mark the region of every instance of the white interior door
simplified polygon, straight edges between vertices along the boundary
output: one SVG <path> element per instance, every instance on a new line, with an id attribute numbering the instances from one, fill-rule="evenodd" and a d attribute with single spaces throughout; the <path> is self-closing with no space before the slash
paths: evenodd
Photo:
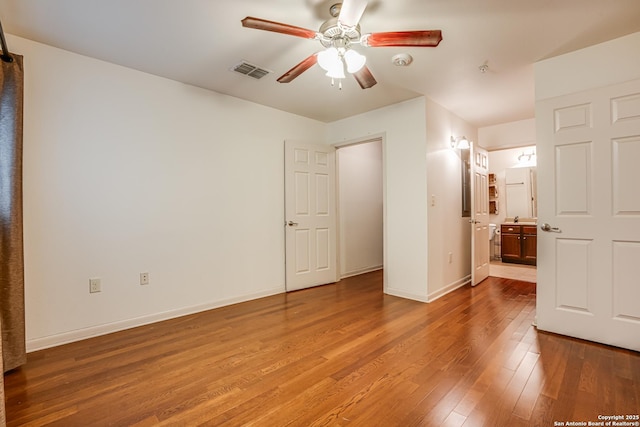
<path id="1" fill-rule="evenodd" d="M 475 286 L 489 276 L 490 249 L 489 232 L 489 217 L 488 172 L 489 168 L 487 151 L 479 147 L 472 143 L 470 155 L 472 184 L 471 189 L 471 216 L 470 221 L 472 228 L 472 278 L 471 285 Z"/>
<path id="2" fill-rule="evenodd" d="M 305 144 L 289 141 L 285 141 L 285 202 L 286 290 L 290 291 L 337 281 L 337 261 L 335 189 L 335 148 L 330 146 Z"/>
<path id="3" fill-rule="evenodd" d="M 640 263 L 640 80 L 541 101 L 536 104 L 538 148 L 538 222 L 542 230 L 538 235 L 537 324 L 539 329 L 640 351 L 640 281 L 638 270 Z"/>

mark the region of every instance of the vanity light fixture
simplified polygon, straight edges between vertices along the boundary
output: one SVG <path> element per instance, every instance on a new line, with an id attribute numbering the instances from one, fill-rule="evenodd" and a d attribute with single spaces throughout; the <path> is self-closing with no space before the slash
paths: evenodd
<path id="1" fill-rule="evenodd" d="M 451 136 L 450 143 L 451 141 L 451 148 L 454 149 L 469 149 L 470 147 L 471 142 L 464 136 L 460 136 L 456 137 Z"/>
<path id="2" fill-rule="evenodd" d="M 522 153 L 522 154 L 518 156 L 518 162 L 521 163 L 526 163 L 531 162 L 532 158 L 536 155 L 535 151 L 532 151 L 527 153 L 523 152 Z"/>

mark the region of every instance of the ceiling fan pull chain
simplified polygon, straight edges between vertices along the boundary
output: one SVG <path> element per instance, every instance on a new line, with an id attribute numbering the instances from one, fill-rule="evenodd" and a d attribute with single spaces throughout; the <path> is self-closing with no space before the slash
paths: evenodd
<path id="1" fill-rule="evenodd" d="M 340 90 L 342 90 L 342 79 L 338 79 L 339 85 L 338 83 L 339 89 Z M 333 76 L 331 79 L 331 83 L 332 87 L 335 86 L 335 79 Z"/>

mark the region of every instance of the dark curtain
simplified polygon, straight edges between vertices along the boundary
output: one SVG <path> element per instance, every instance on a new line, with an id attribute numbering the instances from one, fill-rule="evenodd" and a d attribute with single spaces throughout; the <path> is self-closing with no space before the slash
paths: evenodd
<path id="1" fill-rule="evenodd" d="M 2 353 L 5 372 L 26 363 L 24 292 L 24 274 L 22 196 L 22 137 L 24 73 L 22 56 L 12 54 L 13 62 L 0 61 L 1 68 L 0 79 L 0 258 L 0 312 L 2 335 Z"/>
<path id="2" fill-rule="evenodd" d="M 4 381 L 4 375 L 0 375 L 0 426 L 6 426 L 5 404 Z M 0 354 L 2 351 L 2 340 L 0 340 Z M 2 360 L 0 357 L 0 366 L 2 366 Z M 1 328 L 1 319 L 0 321 L 0 330 Z"/>

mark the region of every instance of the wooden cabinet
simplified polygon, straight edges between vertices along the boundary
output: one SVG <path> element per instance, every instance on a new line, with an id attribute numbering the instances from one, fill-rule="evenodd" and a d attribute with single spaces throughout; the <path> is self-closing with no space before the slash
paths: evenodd
<path id="1" fill-rule="evenodd" d="M 521 226 L 522 232 L 522 259 L 528 264 L 536 265 L 537 259 L 537 226 L 528 226 L 524 225 Z"/>
<path id="2" fill-rule="evenodd" d="M 503 262 L 517 262 L 513 260 L 521 260 L 521 233 L 520 226 L 510 225 L 501 225 L 501 246 L 502 250 L 501 255 Z"/>
<path id="3" fill-rule="evenodd" d="M 533 225 L 503 224 L 501 227 L 501 246 L 502 250 L 501 255 L 503 262 L 507 262 L 534 265 L 536 265 L 537 259 L 537 227 Z"/>

